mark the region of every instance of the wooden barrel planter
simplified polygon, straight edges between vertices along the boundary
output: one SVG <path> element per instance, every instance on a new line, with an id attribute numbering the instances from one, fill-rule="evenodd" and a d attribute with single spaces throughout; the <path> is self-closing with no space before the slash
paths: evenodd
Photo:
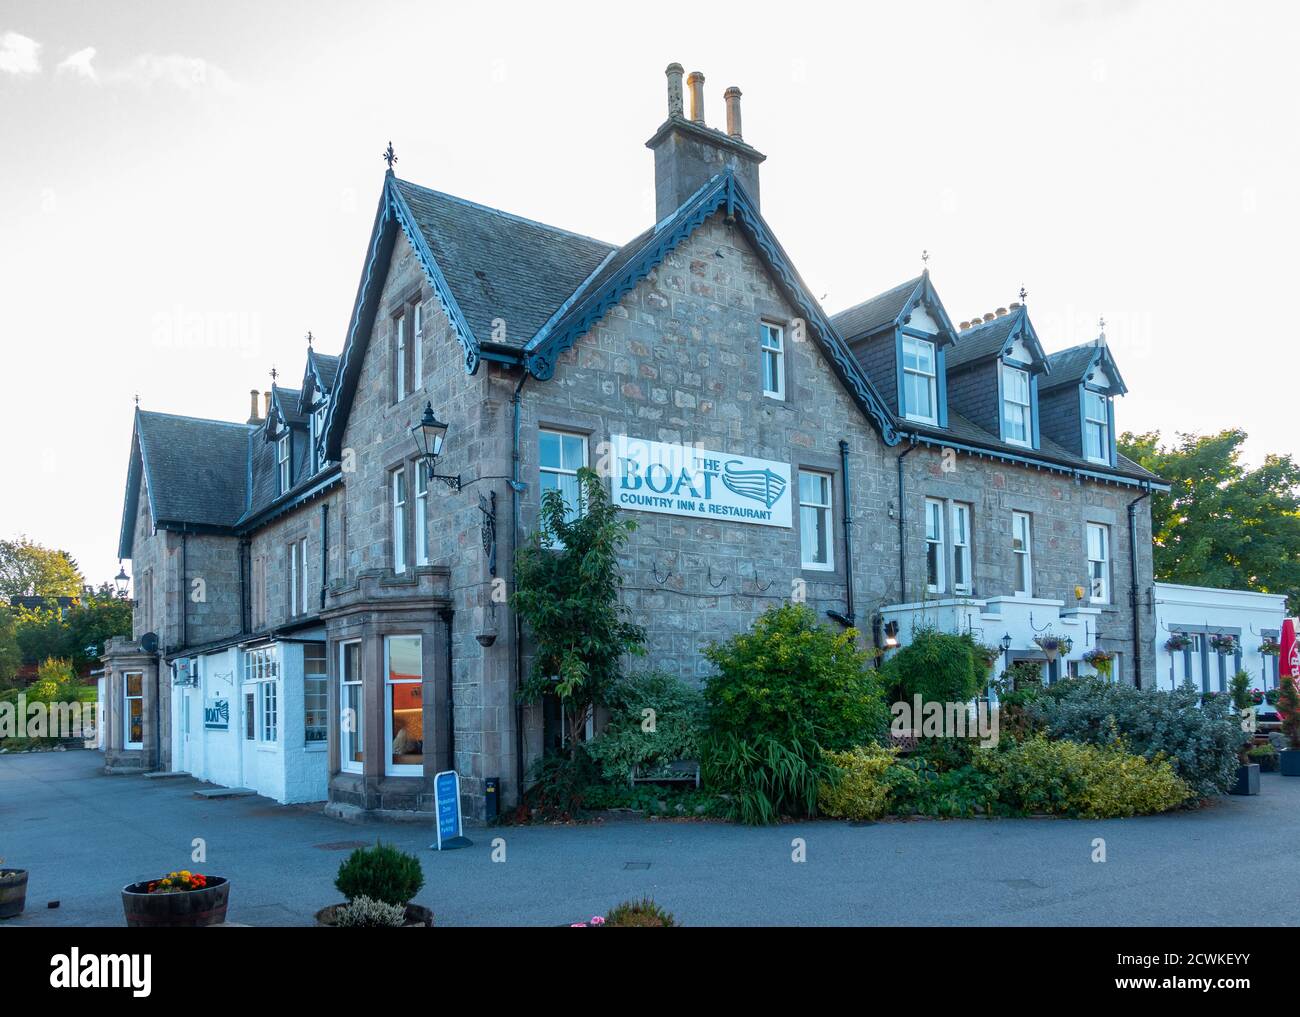
<path id="1" fill-rule="evenodd" d="M 433 927 L 434 921 L 433 913 L 430 908 L 409 903 L 405 905 L 405 919 L 403 927 Z M 345 907 L 345 902 L 325 907 L 315 914 L 316 926 L 321 927 L 336 927 L 335 912 L 339 909 Z"/>
<path id="2" fill-rule="evenodd" d="M 28 870 L 0 870 L 0 919 L 16 917 L 24 911 L 28 879 Z"/>
<path id="3" fill-rule="evenodd" d="M 225 877 L 209 876 L 207 886 L 202 889 L 171 893 L 147 893 L 148 881 L 130 884 L 121 891 L 127 927 L 203 927 L 221 924 L 226 921 L 230 884 Z"/>

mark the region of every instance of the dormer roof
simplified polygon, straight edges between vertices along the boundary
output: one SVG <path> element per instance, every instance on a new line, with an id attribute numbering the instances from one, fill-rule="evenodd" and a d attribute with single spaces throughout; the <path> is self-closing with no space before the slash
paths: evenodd
<path id="1" fill-rule="evenodd" d="M 843 338 L 850 343 L 890 327 L 907 325 L 915 307 L 924 306 L 940 327 L 940 334 L 949 340 L 957 339 L 957 333 L 935 290 L 927 271 L 859 304 L 831 316 L 831 322 Z"/>
<path id="2" fill-rule="evenodd" d="M 957 371 L 979 362 L 1008 355 L 1019 340 L 1030 354 L 1030 370 L 1036 373 L 1048 373 L 1051 369 L 1049 359 L 1046 355 L 1030 320 L 1025 305 L 959 332 L 957 341 L 948 352 L 946 359 L 949 372 Z"/>
<path id="3" fill-rule="evenodd" d="M 1091 380 L 1099 370 L 1107 375 L 1109 389 L 1112 394 L 1123 395 L 1127 393 L 1127 388 L 1104 339 L 1099 339 L 1051 354 L 1048 359 L 1051 374 L 1040 383 L 1040 390 L 1047 391 L 1071 384 L 1078 385 Z"/>

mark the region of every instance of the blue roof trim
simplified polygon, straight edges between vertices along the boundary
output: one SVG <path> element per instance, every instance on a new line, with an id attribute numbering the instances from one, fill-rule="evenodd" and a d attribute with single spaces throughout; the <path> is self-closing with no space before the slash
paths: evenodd
<path id="1" fill-rule="evenodd" d="M 674 214 L 658 224 L 626 262 L 604 283 L 578 301 L 530 351 L 526 362 L 529 371 L 541 381 L 552 377 L 558 357 L 569 348 L 714 213 L 725 205 L 728 216 L 735 218 L 798 314 L 807 322 L 815 340 L 837 374 L 888 445 L 896 445 L 901 439 L 888 409 L 808 289 L 734 174 L 730 171 L 714 176 Z"/>
<path id="2" fill-rule="evenodd" d="M 919 305 L 923 305 L 930 311 L 936 314 L 936 322 L 940 327 L 941 331 L 947 335 L 949 342 L 958 342 L 958 333 L 935 289 L 927 269 L 923 272 L 920 282 L 906 302 L 895 323 L 900 328 L 907 326 L 913 310 Z"/>

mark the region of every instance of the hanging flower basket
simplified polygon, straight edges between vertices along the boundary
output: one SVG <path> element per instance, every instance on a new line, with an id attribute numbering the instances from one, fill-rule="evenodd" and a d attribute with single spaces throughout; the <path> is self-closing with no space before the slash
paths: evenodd
<path id="1" fill-rule="evenodd" d="M 1114 657 L 1113 653 L 1099 648 L 1095 648 L 1083 654 L 1082 660 L 1096 671 L 1100 676 L 1108 678 L 1112 673 Z"/>
<path id="2" fill-rule="evenodd" d="M 1239 645 L 1236 637 L 1229 634 L 1216 633 L 1209 636 L 1209 643 L 1212 649 L 1221 655 L 1227 656 L 1238 652 Z"/>
<path id="3" fill-rule="evenodd" d="M 1264 693 L 1264 700 L 1270 705 L 1277 705 L 1280 698 L 1280 689 L 1275 688 L 1269 689 Z"/>
<path id="4" fill-rule="evenodd" d="M 1191 640 L 1189 636 L 1183 633 L 1173 633 L 1165 642 L 1164 647 L 1169 652 L 1181 652 L 1187 649 L 1191 644 Z"/>
<path id="5" fill-rule="evenodd" d="M 1266 638 L 1259 647 L 1258 652 L 1264 656 L 1280 656 L 1280 644 L 1271 638 Z"/>
<path id="6" fill-rule="evenodd" d="M 1248 691 L 1247 696 L 1251 704 L 1255 706 L 1262 705 L 1265 701 L 1265 693 L 1261 690 L 1257 688 L 1252 688 Z"/>
<path id="7" fill-rule="evenodd" d="M 1069 647 L 1067 639 L 1049 634 L 1034 637 L 1033 642 L 1042 650 L 1048 661 L 1053 661 L 1062 653 L 1069 653 Z"/>

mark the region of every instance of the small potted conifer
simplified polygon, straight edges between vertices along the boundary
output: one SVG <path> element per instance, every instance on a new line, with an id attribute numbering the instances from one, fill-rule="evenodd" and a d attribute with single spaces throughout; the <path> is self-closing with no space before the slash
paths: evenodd
<path id="1" fill-rule="evenodd" d="M 1249 757 L 1250 737 L 1249 732 L 1254 730 L 1254 706 L 1250 686 L 1250 677 L 1245 671 L 1239 671 L 1234 676 L 1231 683 L 1231 694 L 1234 706 L 1242 720 L 1243 737 L 1241 746 L 1238 751 L 1239 763 L 1236 782 L 1229 792 L 1235 795 L 1256 795 L 1260 793 L 1260 764 Z"/>

